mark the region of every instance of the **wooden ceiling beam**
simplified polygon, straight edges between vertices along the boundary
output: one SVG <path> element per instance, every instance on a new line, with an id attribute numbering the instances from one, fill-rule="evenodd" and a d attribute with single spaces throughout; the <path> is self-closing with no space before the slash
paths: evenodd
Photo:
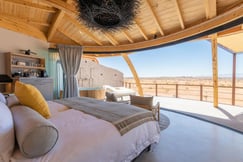
<path id="1" fill-rule="evenodd" d="M 184 21 L 183 18 L 180 6 L 178 2 L 178 0 L 173 0 L 175 5 L 176 11 L 177 12 L 180 23 L 182 29 L 185 29 Z"/>
<path id="2" fill-rule="evenodd" d="M 217 33 L 217 36 L 220 37 L 228 36 L 243 32 L 243 26 L 242 28 L 243 25 L 240 25 L 233 27 L 229 29 L 224 30 Z M 205 36 L 200 38 L 198 39 L 211 39 L 211 36 Z"/>
<path id="3" fill-rule="evenodd" d="M 222 31 L 217 33 L 218 37 L 228 36 L 231 35 L 235 34 L 240 33 L 243 31 L 242 25 L 241 25 L 239 26 L 238 26 L 231 28 L 227 30 Z"/>
<path id="4" fill-rule="evenodd" d="M 121 31 L 122 33 L 127 39 L 130 43 L 134 43 L 133 39 L 124 31 L 123 30 Z"/>
<path id="5" fill-rule="evenodd" d="M 51 25 L 45 22 L 42 22 L 34 20 L 31 20 L 27 18 L 19 18 L 15 16 L 11 16 L 6 14 L 1 13 L 1 16 L 5 18 L 5 19 L 9 19 L 8 18 L 12 20 L 16 20 L 14 21 L 19 22 L 25 23 L 31 25 L 31 24 L 34 25 L 46 26 L 47 27 Z"/>
<path id="6" fill-rule="evenodd" d="M 42 10 L 46 12 L 48 12 L 52 13 L 56 12 L 56 9 L 55 9 L 51 7 L 46 6 L 35 3 L 29 2 L 31 1 L 21 0 L 3 0 L 3 1 L 15 4 L 25 6 L 23 7 L 28 7 Z"/>
<path id="7" fill-rule="evenodd" d="M 206 19 L 210 19 L 216 16 L 217 16 L 217 7 L 216 0 L 204 0 L 205 5 L 205 9 Z"/>
<path id="8" fill-rule="evenodd" d="M 48 41 L 50 41 L 53 37 L 55 33 L 58 26 L 63 18 L 65 13 L 64 12 L 64 11 L 59 9 L 59 10 L 55 15 L 52 21 L 51 27 L 50 28 L 48 32 Z M 71 1 L 69 0 L 65 0 L 66 3 L 68 3 Z"/>
<path id="9" fill-rule="evenodd" d="M 151 5 L 149 1 L 147 0 L 145 0 L 146 4 L 150 11 L 152 15 L 152 19 L 153 18 L 156 25 L 159 31 L 162 36 L 164 35 L 164 32 L 160 24 L 157 16 L 154 10 L 153 10 Z"/>
<path id="10" fill-rule="evenodd" d="M 75 38 L 77 37 L 74 37 L 67 33 L 64 29 L 60 28 L 56 29 L 67 37 L 75 42 L 79 45 L 84 45 L 82 44 L 84 43 L 79 40 Z"/>
<path id="11" fill-rule="evenodd" d="M 44 33 L 36 28 L 25 23 L 18 21 L 17 23 L 15 19 L 7 18 L 4 17 L 0 15 L 0 27 L 1 27 L 17 32 L 22 33 L 28 35 L 29 35 L 38 39 L 45 41 L 47 41 L 47 39 Z"/>
<path id="12" fill-rule="evenodd" d="M 115 47 L 111 46 L 103 46 L 99 47 L 91 46 L 85 46 L 84 49 L 85 52 L 114 52 L 121 52 L 134 51 L 134 50 L 150 48 L 154 47 L 159 46 L 180 40 L 205 32 L 233 21 L 242 18 L 243 8 L 243 4 L 242 4 L 233 9 L 232 9 L 225 13 L 217 16 L 211 19 L 201 23 L 177 32 L 166 36 L 155 39 L 152 39 L 148 41 L 141 42 L 130 44 L 123 45 L 119 45 Z"/>
<path id="13" fill-rule="evenodd" d="M 140 26 L 138 20 L 135 20 L 135 24 L 134 24 L 139 31 L 141 33 L 145 40 L 148 40 L 148 38 L 145 33 L 144 31 Z"/>
<path id="14" fill-rule="evenodd" d="M 144 96 L 143 91 L 143 89 L 141 85 L 139 77 L 135 68 L 131 60 L 128 56 L 128 55 L 124 53 L 122 54 L 121 55 L 127 64 L 131 71 L 133 75 L 134 81 L 135 79 L 136 86 L 138 90 L 138 92 L 140 96 Z"/>
<path id="15" fill-rule="evenodd" d="M 85 33 L 87 35 L 94 41 L 99 45 L 102 46 L 103 45 L 101 41 L 99 40 L 88 30 L 87 29 L 85 26 L 73 18 L 67 15 L 64 17 L 67 17 L 69 21 L 70 21 L 82 31 L 82 33 Z"/>
<path id="16" fill-rule="evenodd" d="M 102 32 L 102 33 L 106 38 L 106 39 L 110 41 L 111 44 L 115 46 L 119 45 L 119 42 L 112 37 L 112 36 L 107 33 Z"/>
<path id="17" fill-rule="evenodd" d="M 52 21 L 51 27 L 49 28 L 47 37 L 49 42 L 50 40 L 51 42 L 51 40 L 53 37 L 55 33 L 58 26 L 62 20 L 62 19 L 64 16 L 64 12 L 60 10 L 59 10 L 55 15 Z"/>
<path id="18" fill-rule="evenodd" d="M 102 58 L 107 57 L 120 56 L 122 55 L 120 53 L 110 54 L 94 54 L 82 53 L 86 56 L 98 58 L 99 56 L 99 58 L 104 57 Z"/>
<path id="19" fill-rule="evenodd" d="M 57 8 L 62 11 L 71 16 L 68 16 L 69 20 L 70 21 L 75 25 L 82 31 L 87 35 L 99 45 L 102 45 L 102 43 L 92 34 L 87 30 L 86 30 L 84 26 L 79 23 L 78 22 L 78 21 L 73 18 L 77 13 L 75 6 L 73 6 L 69 4 L 70 0 L 66 0 L 66 2 L 58 0 L 40 0 L 42 1 L 56 8 Z"/>

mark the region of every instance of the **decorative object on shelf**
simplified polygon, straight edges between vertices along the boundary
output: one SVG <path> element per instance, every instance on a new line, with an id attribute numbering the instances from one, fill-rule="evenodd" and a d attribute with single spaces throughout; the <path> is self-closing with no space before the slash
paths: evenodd
<path id="1" fill-rule="evenodd" d="M 40 77 L 48 77 L 48 75 L 46 71 L 47 70 L 41 70 L 40 73 Z"/>
<path id="2" fill-rule="evenodd" d="M 29 49 L 25 50 L 20 50 L 20 52 L 22 52 L 27 55 L 31 55 L 32 54 L 37 55 L 37 53 L 32 51 Z"/>
<path id="3" fill-rule="evenodd" d="M 19 61 L 18 60 L 17 65 L 23 66 L 26 66 L 26 63 L 24 62 Z"/>
<path id="4" fill-rule="evenodd" d="M 89 28 L 107 31 L 114 31 L 118 30 L 122 28 L 127 28 L 133 24 L 133 20 L 138 11 L 138 9 L 140 2 L 139 0 L 77 0 L 77 6 L 79 13 L 79 19 L 84 21 L 84 22 Z"/>

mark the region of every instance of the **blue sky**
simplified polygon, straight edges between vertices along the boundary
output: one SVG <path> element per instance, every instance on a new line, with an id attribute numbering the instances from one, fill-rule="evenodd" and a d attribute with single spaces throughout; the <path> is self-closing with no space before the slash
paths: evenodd
<path id="1" fill-rule="evenodd" d="M 211 47 L 211 43 L 202 39 L 201 41 L 195 41 L 187 42 L 171 46 L 149 50 L 135 52 L 129 55 L 129 57 L 135 67 L 139 77 L 152 77 L 175 76 L 212 76 L 212 64 Z M 120 56 L 118 57 L 113 57 L 99 58 L 100 64 L 116 69 L 124 73 L 124 77 L 132 77 L 132 74 L 124 59 Z M 218 50 L 218 65 L 219 75 L 232 75 L 232 54 L 219 47 Z M 237 55 L 237 73 L 243 74 L 243 55 Z"/>

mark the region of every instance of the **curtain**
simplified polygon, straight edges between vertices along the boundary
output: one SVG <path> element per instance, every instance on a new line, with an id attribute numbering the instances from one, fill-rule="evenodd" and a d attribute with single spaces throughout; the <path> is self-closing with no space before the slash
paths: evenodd
<path id="1" fill-rule="evenodd" d="M 63 90 L 63 71 L 60 65 L 60 60 L 59 53 L 57 49 L 49 49 L 49 53 L 48 57 L 49 63 L 48 73 L 51 78 L 53 78 L 54 95 L 54 99 L 56 99 L 60 98 L 60 90 Z"/>
<path id="2" fill-rule="evenodd" d="M 74 46 L 58 45 L 59 54 L 62 68 L 65 76 L 64 90 L 63 97 L 65 98 L 79 96 L 78 85 L 76 75 L 79 69 L 81 63 L 81 59 L 83 51 L 81 46 Z"/>

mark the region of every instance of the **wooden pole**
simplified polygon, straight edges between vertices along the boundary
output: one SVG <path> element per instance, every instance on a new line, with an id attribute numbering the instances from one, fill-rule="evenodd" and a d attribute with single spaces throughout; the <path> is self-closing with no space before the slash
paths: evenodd
<path id="1" fill-rule="evenodd" d="M 122 56 L 128 65 L 132 73 L 135 80 L 139 95 L 142 96 L 144 96 L 142 88 L 140 81 L 140 80 L 134 67 L 131 61 L 127 55 L 128 54 L 122 54 Z"/>
<path id="2" fill-rule="evenodd" d="M 203 101 L 203 85 L 200 85 L 200 101 Z"/>
<path id="3" fill-rule="evenodd" d="M 233 65 L 232 80 L 232 105 L 235 105 L 235 93 L 236 79 L 236 53 L 233 53 Z"/>
<path id="4" fill-rule="evenodd" d="M 178 84 L 176 84 L 176 98 L 178 98 Z"/>
<path id="5" fill-rule="evenodd" d="M 155 87 L 155 96 L 158 96 L 158 84 L 156 82 Z"/>
<path id="6" fill-rule="evenodd" d="M 217 108 L 218 106 L 218 64 L 217 43 L 217 36 L 215 33 L 214 36 L 213 34 L 211 38 L 212 54 L 212 62 L 213 78 L 213 82 L 214 96 L 213 94 L 214 98 L 214 107 Z"/>

